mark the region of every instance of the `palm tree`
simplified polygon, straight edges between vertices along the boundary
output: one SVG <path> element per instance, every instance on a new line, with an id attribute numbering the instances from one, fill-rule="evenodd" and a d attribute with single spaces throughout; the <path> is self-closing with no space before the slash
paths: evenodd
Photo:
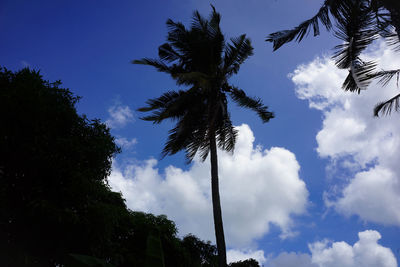
<path id="1" fill-rule="evenodd" d="M 321 22 L 329 32 L 333 28 L 331 18 L 332 16 L 336 23 L 335 35 L 344 42 L 335 47 L 336 51 L 333 57 L 338 68 L 349 70 L 349 73 L 343 84 L 342 89 L 360 93 L 361 89 L 366 89 L 373 79 L 378 78 L 381 84 L 386 85 L 395 76 L 399 77 L 400 73 L 400 69 L 375 72 L 376 62 L 366 62 L 361 59 L 360 55 L 373 41 L 382 36 L 397 52 L 400 48 L 400 0 L 325 0 L 322 6 L 315 16 L 310 19 L 303 22 L 298 26 L 291 30 L 280 31 L 270 34 L 265 41 L 273 42 L 273 49 L 276 50 L 286 43 L 295 40 L 299 42 L 313 29 L 314 36 L 319 35 L 319 22 Z M 387 101 L 377 104 L 374 110 L 374 115 L 385 114 L 390 114 L 393 109 L 400 110 L 400 93 Z"/>
<path id="2" fill-rule="evenodd" d="M 159 59 L 148 59 L 134 60 L 133 63 L 153 66 L 159 71 L 169 74 L 180 85 L 185 86 L 189 89 L 176 91 L 168 91 L 158 98 L 147 100 L 147 106 L 137 110 L 144 112 L 153 112 L 142 119 L 158 124 L 167 119 L 176 120 L 176 126 L 169 131 L 169 136 L 162 153 L 163 156 L 175 154 L 183 149 L 186 153 L 187 162 L 190 163 L 198 152 L 203 162 L 210 152 L 211 171 L 211 183 L 214 223 L 217 246 L 219 266 L 226 267 L 226 251 L 220 201 L 218 175 L 217 146 L 221 149 L 233 152 L 237 133 L 232 124 L 227 106 L 229 97 L 240 106 L 254 110 L 265 123 L 275 116 L 262 103 L 259 98 L 248 97 L 244 91 L 230 84 L 228 79 L 239 71 L 241 64 L 254 53 L 250 41 L 244 34 L 230 40 L 227 44 L 219 26 L 221 17 L 212 5 L 212 12 L 208 20 L 195 11 L 190 29 L 186 29 L 184 24 L 167 20 L 168 31 L 167 42 L 159 47 Z"/>

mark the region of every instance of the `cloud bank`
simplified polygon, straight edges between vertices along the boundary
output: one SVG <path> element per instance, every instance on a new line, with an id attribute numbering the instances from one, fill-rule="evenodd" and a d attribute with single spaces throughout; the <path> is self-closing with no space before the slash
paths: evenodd
<path id="1" fill-rule="evenodd" d="M 363 220 L 389 225 L 395 225 L 400 226 L 400 164 L 400 134 L 399 113 L 394 113 L 390 116 L 379 118 L 374 118 L 372 112 L 374 107 L 378 102 L 386 100 L 399 93 L 395 80 L 385 88 L 378 84 L 374 83 L 359 95 L 341 90 L 341 85 L 348 71 L 339 70 L 329 57 L 318 58 L 307 64 L 299 66 L 290 76 L 295 85 L 296 94 L 301 99 L 308 100 L 310 108 L 320 110 L 323 115 L 322 129 L 316 135 L 318 155 L 331 159 L 330 170 L 336 184 L 333 189 L 326 193 L 326 204 L 340 213 L 348 216 L 357 215 Z M 380 64 L 378 68 L 387 69 L 394 69 L 400 67 L 400 56 L 386 47 L 384 43 L 378 42 L 365 57 L 369 60 L 378 58 Z M 346 170 L 350 175 L 344 179 L 338 179 L 339 170 Z M 338 187 L 337 183 L 343 185 Z"/>
<path id="2" fill-rule="evenodd" d="M 310 244 L 309 247 L 311 254 L 291 253 L 284 252 L 267 262 L 267 267 L 335 267 L 339 266 L 344 267 L 357 267 L 361 266 L 366 267 L 397 267 L 397 262 L 395 257 L 390 249 L 382 246 L 377 241 L 382 237 L 377 231 L 369 230 L 358 233 L 359 240 L 354 245 L 350 245 L 345 242 L 333 242 L 326 240 Z"/>
<path id="3" fill-rule="evenodd" d="M 264 236 L 269 230 L 271 224 L 278 226 L 282 231 L 282 237 L 293 235 L 293 215 L 303 214 L 306 210 L 308 195 L 305 183 L 299 178 L 299 171 L 300 167 L 293 153 L 283 148 L 275 147 L 263 150 L 260 146 L 254 146 L 254 136 L 248 125 L 243 124 L 237 128 L 239 133 L 234 155 L 219 150 L 220 190 L 225 232 L 228 246 L 238 248 L 248 247 L 254 245 L 254 241 Z M 207 160 L 203 163 L 196 159 L 187 171 L 171 165 L 161 172 L 158 168 L 156 160 L 152 159 L 143 162 L 122 167 L 114 162 L 113 171 L 109 179 L 110 186 L 116 191 L 121 191 L 127 202 L 128 208 L 158 214 L 165 214 L 171 219 L 175 221 L 181 235 L 192 233 L 206 240 L 214 240 L 210 182 L 210 168 Z M 236 255 L 232 251 L 230 255 Z"/>

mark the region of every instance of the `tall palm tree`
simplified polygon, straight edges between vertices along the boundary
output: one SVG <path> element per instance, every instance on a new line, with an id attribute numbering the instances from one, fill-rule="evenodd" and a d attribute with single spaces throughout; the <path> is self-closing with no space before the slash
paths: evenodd
<path id="1" fill-rule="evenodd" d="M 349 70 L 349 73 L 343 84 L 342 89 L 360 93 L 361 89 L 366 89 L 373 79 L 380 78 L 379 82 L 385 85 L 395 76 L 399 77 L 400 73 L 400 69 L 375 72 L 376 62 L 364 62 L 359 55 L 375 40 L 381 36 L 397 51 L 400 49 L 400 0 L 325 0 L 322 6 L 314 17 L 301 23 L 300 25 L 291 30 L 286 30 L 273 33 L 268 36 L 266 40 L 273 43 L 273 49 L 276 50 L 286 43 L 296 40 L 298 43 L 313 29 L 314 36 L 319 35 L 319 22 L 321 22 L 329 32 L 333 28 L 331 18 L 332 16 L 336 23 L 335 35 L 344 42 L 335 47 L 336 51 L 333 57 L 336 61 L 337 67 Z M 400 93 L 387 101 L 377 104 L 374 110 L 374 115 L 385 114 L 389 114 L 393 109 L 400 110 Z"/>
<path id="2" fill-rule="evenodd" d="M 233 152 L 237 133 L 232 124 L 228 110 L 228 96 L 240 106 L 254 110 L 265 123 L 275 116 L 262 103 L 259 98 L 248 97 L 245 92 L 229 83 L 228 79 L 239 71 L 241 64 L 254 53 L 250 41 L 244 34 L 232 39 L 227 44 L 219 26 L 221 17 L 212 5 L 212 12 L 208 20 L 195 11 L 190 29 L 186 29 L 182 23 L 167 20 L 168 31 L 167 42 L 159 47 L 159 59 L 148 59 L 134 60 L 133 63 L 153 66 L 159 71 L 169 74 L 180 85 L 187 86 L 187 90 L 169 91 L 158 98 L 147 100 L 147 106 L 137 110 L 144 112 L 153 112 L 142 119 L 158 124 L 167 119 L 171 119 L 177 122 L 175 127 L 170 130 L 168 139 L 162 152 L 163 156 L 175 154 L 183 149 L 186 153 L 186 157 L 189 164 L 198 152 L 203 162 L 210 153 L 211 171 L 211 185 L 214 223 L 218 254 L 219 266 L 226 267 L 226 251 L 219 192 L 217 150 L 217 144 L 220 149 Z"/>

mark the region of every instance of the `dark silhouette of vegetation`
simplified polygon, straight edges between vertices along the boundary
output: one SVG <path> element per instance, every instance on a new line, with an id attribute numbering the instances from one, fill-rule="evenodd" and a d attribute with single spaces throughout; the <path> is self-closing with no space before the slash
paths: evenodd
<path id="1" fill-rule="evenodd" d="M 239 71 L 241 64 L 254 53 L 250 41 L 244 34 L 231 40 L 227 44 L 219 26 L 221 17 L 212 6 L 213 10 L 208 20 L 195 11 L 190 29 L 186 29 L 184 24 L 167 20 L 168 33 L 167 42 L 159 47 L 159 59 L 150 59 L 134 60 L 133 63 L 153 66 L 159 71 L 169 74 L 180 85 L 188 86 L 188 90 L 171 91 L 164 93 L 161 97 L 148 100 L 146 106 L 138 110 L 142 112 L 152 112 L 152 114 L 142 118 L 157 124 L 167 119 L 178 121 L 176 125 L 171 131 L 163 151 L 163 156 L 174 154 L 182 150 L 186 151 L 187 161 L 191 161 L 198 152 L 204 161 L 210 152 L 212 197 L 215 232 L 220 267 L 226 266 L 226 252 L 220 201 L 218 179 L 217 146 L 222 150 L 233 151 L 237 134 L 232 124 L 227 105 L 227 97 L 230 96 L 232 100 L 241 106 L 254 110 L 264 122 L 268 122 L 273 116 L 258 98 L 252 98 L 246 95 L 244 91 L 228 83 L 228 79 Z"/>
<path id="2" fill-rule="evenodd" d="M 260 267 L 257 261 L 253 259 L 247 259 L 249 260 L 235 262 L 230 264 L 229 263 L 229 267 Z"/>
<path id="3" fill-rule="evenodd" d="M 119 193 L 111 192 L 106 184 L 106 179 L 110 172 L 112 158 L 119 150 L 105 125 L 96 120 L 89 120 L 84 116 L 79 116 L 74 106 L 78 100 L 68 89 L 59 88 L 60 82 L 51 83 L 44 81 L 38 72 L 27 69 L 14 73 L 5 69 L 0 69 L 0 110 L 2 125 L 0 129 L 0 225 L 0 249 L 2 266 L 44 266 L 53 265 L 64 261 L 67 254 L 71 252 L 107 256 L 113 253 L 116 240 L 115 225 L 121 220 L 126 209 L 124 202 Z"/>
<path id="4" fill-rule="evenodd" d="M 400 45 L 400 0 L 325 0 L 322 6 L 316 15 L 310 19 L 303 22 L 298 26 L 291 30 L 286 30 L 273 33 L 268 36 L 266 40 L 273 43 L 273 49 L 276 50 L 286 43 L 295 40 L 299 42 L 313 29 L 314 36 L 320 35 L 319 24 L 320 21 L 329 32 L 333 27 L 331 19 L 332 16 L 336 24 L 335 34 L 343 43 L 335 47 L 334 59 L 338 68 L 349 70 L 349 73 L 342 86 L 344 90 L 358 93 L 362 90 L 367 88 L 373 79 L 379 79 L 379 81 L 384 87 L 394 76 L 399 80 L 400 69 L 390 70 L 376 71 L 376 62 L 371 61 L 367 62 L 362 60 L 360 55 L 372 42 L 380 37 L 384 38 L 387 42 L 395 51 L 399 51 Z M 397 111 L 400 109 L 400 93 L 392 98 L 375 106 L 374 111 L 375 116 L 382 114 L 389 115 L 393 109 Z"/>
<path id="5" fill-rule="evenodd" d="M 154 266 L 179 267 L 190 266 L 217 266 L 216 247 L 209 242 L 205 242 L 190 234 L 182 239 L 178 238 L 176 225 L 165 217 L 128 210 L 120 193 L 112 192 L 107 184 L 107 178 L 110 172 L 112 158 L 119 150 L 107 127 L 98 120 L 91 120 L 77 114 L 75 105 L 79 99 L 67 89 L 60 88 L 61 82 L 51 83 L 42 79 L 38 71 L 24 69 L 14 73 L 4 68 L 0 68 L 0 113 L 2 124 L 0 133 L 0 266 L 107 266 L 111 267 Z"/>

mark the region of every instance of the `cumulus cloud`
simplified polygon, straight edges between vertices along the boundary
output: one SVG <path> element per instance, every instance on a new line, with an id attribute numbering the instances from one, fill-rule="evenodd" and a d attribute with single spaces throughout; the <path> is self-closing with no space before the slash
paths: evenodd
<path id="1" fill-rule="evenodd" d="M 323 115 L 322 129 L 318 132 L 316 139 L 318 144 L 317 151 L 320 156 L 330 158 L 332 163 L 329 170 L 347 169 L 351 173 L 341 190 L 330 191 L 326 203 L 345 215 L 357 215 L 364 220 L 385 224 L 400 225 L 400 167 L 398 163 L 400 159 L 400 124 L 398 124 L 399 114 L 395 113 L 390 116 L 374 119 L 372 111 L 377 102 L 389 99 L 399 92 L 395 81 L 384 88 L 379 84 L 373 83 L 366 91 L 362 91 L 360 95 L 341 90 L 341 85 L 347 75 L 347 71 L 339 70 L 329 57 L 320 57 L 307 64 L 299 66 L 290 76 L 296 87 L 296 93 L 299 98 L 308 101 L 310 107 L 321 111 Z M 387 69 L 392 69 L 400 66 L 400 57 L 382 43 L 376 43 L 373 52 L 367 53 L 364 57 L 368 60 L 379 59 L 380 64 L 378 68 Z"/>
<path id="2" fill-rule="evenodd" d="M 237 247 L 243 247 L 252 245 L 254 240 L 261 238 L 269 231 L 270 224 L 274 224 L 281 228 L 283 235 L 291 235 L 293 223 L 292 215 L 301 214 L 306 211 L 308 192 L 305 184 L 299 177 L 299 171 L 300 167 L 293 153 L 283 148 L 275 147 L 263 150 L 260 146 L 254 147 L 254 136 L 249 126 L 244 124 L 236 128 L 240 130 L 234 155 L 219 150 L 220 190 L 225 231 L 228 246 Z M 210 180 L 210 167 L 208 161 L 202 162 L 196 159 L 187 171 L 171 165 L 162 171 L 158 170 L 156 160 L 151 159 L 141 163 L 128 165 L 123 168 L 115 163 L 109 181 L 113 189 L 122 192 L 129 208 L 157 214 L 165 214 L 176 222 L 181 234 L 193 233 L 203 239 L 214 240 Z"/>
<path id="3" fill-rule="evenodd" d="M 377 231 L 369 230 L 358 233 L 359 240 L 353 245 L 351 245 L 345 242 L 331 242 L 326 240 L 309 244 L 309 248 L 312 254 L 292 253 L 283 252 L 275 258 L 269 259 L 267 266 L 272 267 L 335 267 L 339 266 L 344 267 L 357 267 L 361 266 L 366 267 L 397 267 L 397 262 L 395 257 L 391 250 L 378 244 L 378 240 L 381 239 L 381 235 Z"/>
<path id="4" fill-rule="evenodd" d="M 397 262 L 391 250 L 378 244 L 378 240 L 381 239 L 381 235 L 377 231 L 367 230 L 358 234 L 359 240 L 352 246 L 344 242 L 335 242 L 328 246 L 329 242 L 327 241 L 313 243 L 309 247 L 312 254 L 312 262 L 315 263 L 320 267 L 335 267 L 337 266 L 354 267 L 358 266 L 371 267 L 379 266 L 384 267 L 397 267 Z"/>
<path id="5" fill-rule="evenodd" d="M 129 123 L 134 121 L 134 115 L 133 111 L 128 107 L 130 106 L 125 106 L 118 103 L 109 108 L 108 111 L 109 115 L 109 119 L 106 120 L 106 124 L 111 128 L 121 128 L 125 126 Z"/>

